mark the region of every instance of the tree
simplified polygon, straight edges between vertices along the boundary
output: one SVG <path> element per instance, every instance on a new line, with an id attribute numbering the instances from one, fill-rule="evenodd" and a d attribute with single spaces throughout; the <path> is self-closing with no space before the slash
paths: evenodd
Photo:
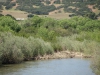
<path id="1" fill-rule="evenodd" d="M 0 17 L 5 15 L 0 14 Z"/>
<path id="2" fill-rule="evenodd" d="M 28 14 L 28 18 L 30 18 L 34 16 L 33 14 Z"/>
<path id="3" fill-rule="evenodd" d="M 6 7 L 7 10 L 12 8 L 12 5 L 8 4 Z"/>
<path id="4" fill-rule="evenodd" d="M 92 12 L 85 15 L 91 19 L 97 19 L 97 15 L 94 13 Z"/>
<path id="5" fill-rule="evenodd" d="M 8 16 L 4 16 L 0 17 L 0 25 L 4 27 L 8 27 L 12 30 L 16 32 L 18 32 L 22 29 L 21 28 L 15 20 Z"/>
<path id="6" fill-rule="evenodd" d="M 5 16 L 8 16 L 15 20 L 16 20 L 12 15 L 8 14 Z"/>
<path id="7" fill-rule="evenodd" d="M 42 22 L 42 18 L 41 18 L 37 16 L 33 16 L 35 17 L 31 18 L 32 26 L 36 27 L 40 27 L 40 23 Z"/>

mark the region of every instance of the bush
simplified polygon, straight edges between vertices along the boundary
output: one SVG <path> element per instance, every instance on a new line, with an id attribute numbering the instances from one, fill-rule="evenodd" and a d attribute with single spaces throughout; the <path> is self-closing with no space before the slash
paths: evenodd
<path id="1" fill-rule="evenodd" d="M 92 41 L 100 42 L 100 38 L 99 40 L 100 36 L 100 31 L 97 30 L 93 32 L 81 32 L 77 38 L 75 38 L 79 41 L 83 41 L 84 39 Z"/>
<path id="2" fill-rule="evenodd" d="M 11 34 L 7 33 L 7 35 L 1 35 L 2 43 L 0 43 L 0 48 L 2 55 L 1 53 L 1 58 L 0 58 L 3 64 L 17 63 L 18 63 L 22 61 L 23 61 L 23 53 L 22 53 L 20 48 L 18 48 L 18 46 L 16 44 L 16 40 L 15 39 Z"/>
<path id="3" fill-rule="evenodd" d="M 32 45 L 31 48 L 32 48 L 33 56 L 33 57 L 42 56 L 46 54 L 52 54 L 53 53 L 53 49 L 50 43 L 46 42 L 41 39 L 38 38 L 36 39 L 32 37 L 29 38 L 29 39 Z"/>
<path id="4" fill-rule="evenodd" d="M 56 40 L 56 36 L 57 36 L 56 32 L 51 30 L 50 32 L 48 29 L 42 27 L 41 26 L 38 30 L 37 36 L 42 38 L 44 41 L 48 41 L 55 42 Z"/>
<path id="5" fill-rule="evenodd" d="M 57 37 L 57 43 L 55 43 L 59 45 L 60 48 L 61 46 L 61 50 L 67 50 L 79 52 L 83 52 L 87 54 L 92 54 L 94 50 L 95 50 L 99 49 L 98 44 L 99 46 L 99 43 L 94 41 L 86 40 L 85 39 L 82 41 L 77 41 L 76 38 L 80 35 L 71 35 L 73 36 L 65 37 Z"/>
<path id="6" fill-rule="evenodd" d="M 46 42 L 41 39 L 37 38 L 37 39 L 33 37 L 26 38 L 15 36 L 10 33 L 1 33 L 0 38 L 1 39 L 0 44 L 0 61 L 5 64 L 12 63 L 18 63 L 24 60 L 29 60 L 34 57 L 46 55 L 44 54 L 52 54 L 54 52 L 53 48 L 49 42 Z"/>
<path id="7" fill-rule="evenodd" d="M 31 18 L 32 26 L 36 27 L 40 27 L 40 23 L 42 22 L 42 18 L 41 18 L 37 16 L 33 16 L 35 17 Z"/>
<path id="8" fill-rule="evenodd" d="M 0 26 L 7 27 L 8 27 L 12 30 L 16 32 L 18 32 L 22 29 L 21 28 L 16 21 L 12 18 L 8 16 L 3 16 L 1 17 L 0 18 Z"/>
<path id="9" fill-rule="evenodd" d="M 53 43 L 52 46 L 55 52 L 62 51 L 63 50 L 60 44 L 58 43 Z"/>
<path id="10" fill-rule="evenodd" d="M 30 42 L 27 38 L 19 37 L 14 38 L 16 39 L 16 44 L 18 47 L 19 48 L 20 48 L 24 56 L 24 60 L 30 60 L 31 57 L 32 59 L 32 54 L 31 43 Z"/>
<path id="11" fill-rule="evenodd" d="M 31 18 L 35 15 L 31 14 L 27 14 L 29 15 L 26 17 Z"/>

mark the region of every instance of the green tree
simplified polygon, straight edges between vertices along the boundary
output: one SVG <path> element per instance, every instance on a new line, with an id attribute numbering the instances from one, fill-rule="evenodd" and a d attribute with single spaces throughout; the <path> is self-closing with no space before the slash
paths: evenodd
<path id="1" fill-rule="evenodd" d="M 40 27 L 40 23 L 42 22 L 42 18 L 41 18 L 37 16 L 33 16 L 35 17 L 31 18 L 32 26 L 36 27 Z"/>
<path id="2" fill-rule="evenodd" d="M 33 14 L 29 14 L 28 17 L 28 18 L 32 18 L 34 15 Z"/>
<path id="3" fill-rule="evenodd" d="M 21 28 L 16 21 L 11 18 L 12 17 L 7 16 L 4 16 L 0 17 L 0 25 L 4 27 L 8 27 L 12 30 L 16 32 L 18 32 L 22 29 Z"/>
<path id="4" fill-rule="evenodd" d="M 85 17 L 89 17 L 91 19 L 97 19 L 97 15 L 95 13 L 92 12 L 85 15 L 87 16 Z"/>

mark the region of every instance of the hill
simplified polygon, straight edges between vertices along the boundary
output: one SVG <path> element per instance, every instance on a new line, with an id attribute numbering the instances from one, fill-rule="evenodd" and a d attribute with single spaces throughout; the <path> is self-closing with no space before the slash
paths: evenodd
<path id="1" fill-rule="evenodd" d="M 58 16 L 59 15 L 65 15 L 62 17 L 67 16 L 72 17 L 73 16 L 78 16 L 76 15 L 81 16 L 88 16 L 90 18 L 95 19 L 100 16 L 100 0 L 23 0 L 25 1 L 21 0 L 7 0 L 3 1 L 0 1 L 0 9 L 2 10 L 2 14 L 5 14 L 5 9 L 6 11 L 7 13 L 13 15 L 12 14 L 9 12 L 7 12 L 9 10 L 17 12 L 14 10 L 20 11 L 26 11 L 24 12 L 23 12 L 23 14 L 20 14 L 23 15 L 24 13 L 24 15 L 26 16 L 26 18 L 29 13 L 33 14 L 42 15 L 50 15 L 54 17 Z M 26 14 L 25 14 L 26 12 L 28 13 Z M 17 17 L 14 15 L 12 16 L 14 16 Z M 66 14 L 67 12 L 67 15 Z"/>

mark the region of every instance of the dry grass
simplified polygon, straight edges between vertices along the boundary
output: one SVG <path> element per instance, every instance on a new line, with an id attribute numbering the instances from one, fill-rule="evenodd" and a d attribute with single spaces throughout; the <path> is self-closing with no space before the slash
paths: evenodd
<path id="1" fill-rule="evenodd" d="M 49 12 L 49 15 L 56 14 L 60 11 L 62 12 L 60 13 L 64 13 L 64 9 L 63 11 L 64 8 L 60 8 L 62 9 L 56 10 Z"/>
<path id="2" fill-rule="evenodd" d="M 51 0 L 51 5 L 55 3 L 53 2 L 56 0 Z"/>
<path id="3" fill-rule="evenodd" d="M 89 7 L 94 13 L 99 14 L 100 13 L 100 9 L 99 11 L 98 8 L 93 9 L 93 6 L 95 5 L 88 5 L 88 9 Z"/>
<path id="4" fill-rule="evenodd" d="M 65 13 L 63 9 L 65 8 L 62 8 L 58 10 L 55 10 L 49 13 L 50 14 L 46 16 L 57 19 L 61 19 L 70 18 L 69 15 L 73 13 Z M 59 11 L 60 11 L 60 12 L 59 13 Z"/>
<path id="5" fill-rule="evenodd" d="M 33 5 L 34 8 L 39 8 L 40 6 Z"/>
<path id="6" fill-rule="evenodd" d="M 16 6 L 15 6 L 11 9 L 10 10 L 6 10 L 4 6 L 3 8 L 4 10 L 2 12 L 3 15 L 5 15 L 9 14 L 15 17 L 16 18 L 25 18 L 26 20 L 28 13 L 23 11 L 17 10 L 15 10 L 18 5 L 16 2 Z M 60 19 L 71 18 L 68 16 L 72 13 L 65 13 L 63 9 L 65 8 L 60 8 L 62 9 L 51 11 L 53 12 L 49 12 L 49 15 L 38 15 L 43 17 L 44 16 L 45 16 L 56 19 Z M 50 6 L 52 4 L 56 5 L 54 6 L 57 7 L 58 7 L 62 5 L 63 4 L 54 4 L 54 2 L 56 0 L 51 0 Z M 39 7 L 36 6 L 32 6 L 37 8 Z M 14 3 L 16 0 L 13 0 Z M 43 3 L 46 5 L 44 1 Z M 61 1 L 62 3 L 62 0 Z"/>
<path id="7" fill-rule="evenodd" d="M 45 15 L 38 15 L 41 17 L 48 17 L 56 19 L 64 19 L 69 18 L 70 20 L 69 14 L 72 14 L 70 13 L 57 13 L 57 14 Z"/>
<path id="8" fill-rule="evenodd" d="M 15 17 L 16 18 L 27 18 L 28 13 L 23 11 L 15 10 L 11 9 L 13 10 L 4 10 L 3 9 L 2 14 L 5 15 L 9 14 Z"/>
<path id="9" fill-rule="evenodd" d="M 12 0 L 11 2 L 16 2 L 16 0 Z"/>
<path id="10" fill-rule="evenodd" d="M 71 6 L 67 7 L 70 8 L 75 9 L 76 7 Z"/>
<path id="11" fill-rule="evenodd" d="M 70 18 L 69 15 L 71 13 L 59 13 L 55 14 L 48 15 L 48 17 L 49 17 L 57 19 L 61 19 Z"/>
<path id="12" fill-rule="evenodd" d="M 98 20 L 100 20 L 100 17 L 98 17 Z"/>
<path id="13" fill-rule="evenodd" d="M 98 8 L 93 9 L 93 6 L 95 5 L 88 5 L 88 9 L 89 7 L 95 14 L 99 14 L 100 13 L 100 9 L 99 11 Z M 100 17 L 98 17 L 98 20 L 100 20 Z"/>
<path id="14" fill-rule="evenodd" d="M 60 6 L 64 4 L 54 4 L 55 7 L 59 7 Z"/>
<path id="15" fill-rule="evenodd" d="M 49 15 L 38 15 L 43 17 L 44 16 L 46 16 L 51 18 L 60 19 L 71 18 L 68 16 L 72 13 L 64 13 L 63 8 L 59 9 L 61 10 L 56 10 L 49 13 Z M 15 17 L 16 18 L 27 18 L 28 13 L 23 11 L 11 9 L 12 10 L 4 10 L 3 9 L 2 14 L 5 15 L 9 14 Z M 61 13 L 58 12 L 61 11 Z"/>
<path id="16" fill-rule="evenodd" d="M 18 5 L 17 3 L 16 6 L 15 5 L 12 9 L 8 10 L 5 9 L 5 6 L 3 6 L 3 9 L 2 14 L 5 15 L 9 14 L 15 17 L 16 18 L 27 18 L 28 13 L 24 11 L 16 10 L 15 10 Z M 16 0 L 14 0 L 14 1 L 15 1 Z"/>

